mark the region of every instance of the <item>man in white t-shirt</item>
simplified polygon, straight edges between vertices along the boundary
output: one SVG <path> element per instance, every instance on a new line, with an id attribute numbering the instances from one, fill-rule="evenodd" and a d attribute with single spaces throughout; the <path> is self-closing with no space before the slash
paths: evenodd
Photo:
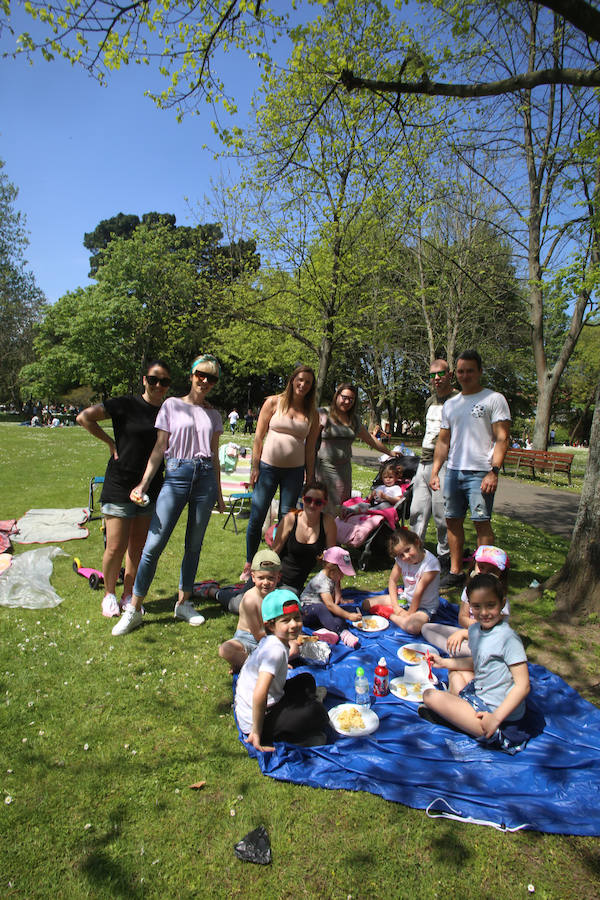
<path id="1" fill-rule="evenodd" d="M 460 587 L 464 582 L 463 564 L 464 532 L 464 519 L 468 507 L 477 533 L 478 544 L 495 545 L 491 521 L 494 494 L 497 488 L 499 471 L 508 448 L 511 416 L 507 401 L 503 395 L 481 386 L 482 368 L 481 356 L 474 350 L 466 350 L 457 358 L 456 377 L 462 391 L 443 405 L 441 426 L 435 449 L 430 485 L 434 492 L 440 489 L 439 472 L 447 458 L 447 470 L 443 493 L 451 561 L 450 572 L 441 580 L 442 587 Z"/>
<path id="2" fill-rule="evenodd" d="M 235 407 L 228 415 L 229 422 L 230 426 L 231 434 L 234 434 L 239 417 L 239 415 Z"/>
<path id="3" fill-rule="evenodd" d="M 444 573 L 450 566 L 450 559 L 443 496 L 444 481 L 446 472 L 446 462 L 439 471 L 440 490 L 433 491 L 429 484 L 432 472 L 435 447 L 441 425 L 442 409 L 445 402 L 458 393 L 452 387 L 452 373 L 446 360 L 437 358 L 429 367 L 429 380 L 435 391 L 426 402 L 425 433 L 422 443 L 421 460 L 412 483 L 413 491 L 410 512 L 410 528 L 424 541 L 429 521 L 433 512 L 437 533 L 437 555 Z"/>

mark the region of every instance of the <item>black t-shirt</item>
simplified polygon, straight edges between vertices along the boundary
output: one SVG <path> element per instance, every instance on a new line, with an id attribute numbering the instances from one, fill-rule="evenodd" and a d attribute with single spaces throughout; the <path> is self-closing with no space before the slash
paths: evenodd
<path id="1" fill-rule="evenodd" d="M 107 466 L 101 498 L 101 503 L 122 503 L 128 501 L 131 490 L 140 482 L 157 437 L 157 432 L 154 424 L 160 407 L 148 403 L 141 397 L 126 396 L 107 400 L 103 405 L 112 420 L 118 460 L 111 456 Z M 155 501 L 162 485 L 163 475 L 162 463 L 147 492 L 151 500 Z"/>

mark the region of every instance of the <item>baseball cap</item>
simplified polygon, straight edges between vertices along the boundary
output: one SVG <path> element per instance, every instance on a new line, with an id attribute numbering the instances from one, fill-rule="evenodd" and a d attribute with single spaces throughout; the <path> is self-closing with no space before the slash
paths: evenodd
<path id="1" fill-rule="evenodd" d="M 348 552 L 339 546 L 335 546 L 326 549 L 323 554 L 323 559 L 328 562 L 337 565 L 344 575 L 355 576 L 356 574 L 351 562 L 351 558 Z"/>
<path id="2" fill-rule="evenodd" d="M 297 595 L 289 589 L 281 588 L 270 592 L 263 600 L 261 607 L 263 621 L 267 622 L 291 613 L 300 612 L 300 604 Z"/>
<path id="3" fill-rule="evenodd" d="M 262 572 L 280 571 L 281 567 L 281 560 L 277 553 L 270 549 L 262 549 L 255 554 L 251 563 L 251 571 Z"/>
<path id="4" fill-rule="evenodd" d="M 480 545 L 477 549 L 474 555 L 475 562 L 481 562 L 493 565 L 501 571 L 505 571 L 510 565 L 508 556 L 506 552 L 500 548 L 490 545 Z"/>

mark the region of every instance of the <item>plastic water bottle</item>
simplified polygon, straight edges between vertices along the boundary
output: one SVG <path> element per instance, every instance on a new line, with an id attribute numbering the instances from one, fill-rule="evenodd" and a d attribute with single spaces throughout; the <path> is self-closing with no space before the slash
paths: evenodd
<path id="1" fill-rule="evenodd" d="M 360 706 L 369 706 L 370 702 L 369 683 L 362 667 L 357 667 L 354 684 L 355 694 L 355 703 Z"/>
<path id="2" fill-rule="evenodd" d="M 389 671 L 387 667 L 387 663 L 385 657 L 381 657 L 379 661 L 377 667 L 375 668 L 373 694 L 377 697 L 385 697 L 389 692 Z"/>

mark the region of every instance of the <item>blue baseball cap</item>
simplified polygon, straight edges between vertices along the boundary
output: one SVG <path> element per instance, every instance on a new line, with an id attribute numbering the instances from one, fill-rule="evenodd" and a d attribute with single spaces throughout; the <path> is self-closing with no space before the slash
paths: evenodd
<path id="1" fill-rule="evenodd" d="M 268 593 L 263 600 L 261 608 L 263 621 L 267 622 L 288 614 L 300 612 L 300 604 L 297 595 L 289 589 L 281 588 Z"/>

